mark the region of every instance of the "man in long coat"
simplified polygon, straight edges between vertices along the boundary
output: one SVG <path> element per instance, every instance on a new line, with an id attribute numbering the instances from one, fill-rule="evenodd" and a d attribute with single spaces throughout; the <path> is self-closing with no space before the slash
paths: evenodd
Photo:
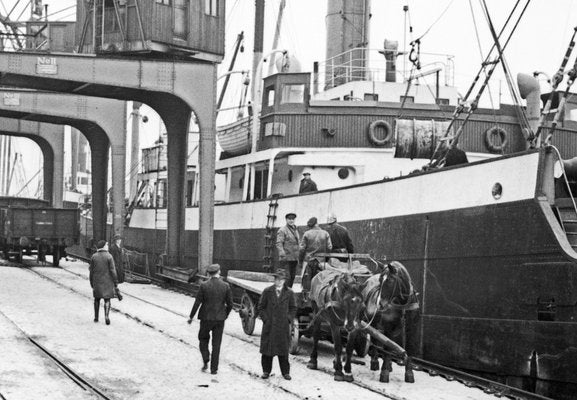
<path id="1" fill-rule="evenodd" d="M 89 268 L 89 281 L 93 289 L 94 301 L 94 322 L 98 322 L 99 316 L 100 299 L 104 299 L 105 323 L 110 326 L 109 314 L 111 306 L 110 299 L 116 296 L 118 280 L 112 255 L 108 251 L 108 243 L 101 239 L 97 244 L 97 251 L 91 257 Z"/>
<path id="2" fill-rule="evenodd" d="M 337 219 L 336 214 L 332 213 L 328 216 L 327 222 L 329 223 L 325 229 L 329 234 L 331 240 L 333 252 L 354 253 L 354 247 L 349 233 L 347 229 L 343 226 L 337 223 Z"/>
<path id="3" fill-rule="evenodd" d="M 290 371 L 290 366 L 288 357 L 291 338 L 291 324 L 295 317 L 296 313 L 296 304 L 293 291 L 285 285 L 286 278 L 286 274 L 284 270 L 280 270 L 275 273 L 275 283 L 264 290 L 261 296 L 258 308 L 259 314 L 263 322 L 260 347 L 261 357 L 261 362 L 263 371 L 262 378 L 265 379 L 269 378 L 272 369 L 273 357 L 277 355 L 282 376 L 287 380 L 291 380 Z"/>
<path id="4" fill-rule="evenodd" d="M 218 370 L 220 349 L 224 328 L 225 322 L 233 307 L 232 292 L 230 287 L 227 283 L 220 279 L 220 264 L 211 264 L 207 269 L 210 279 L 200 285 L 188 322 L 190 324 L 196 313 L 200 309 L 198 317 L 200 321 L 200 327 L 198 335 L 199 343 L 199 347 L 204 363 L 202 370 L 206 372 L 210 358 L 210 364 L 211 374 L 216 375 Z M 209 350 L 208 346 L 210 338 L 212 332 L 212 356 Z"/>
<path id="5" fill-rule="evenodd" d="M 312 278 L 320 268 L 320 263 L 324 261 L 325 257 L 315 255 L 318 253 L 329 253 L 332 248 L 332 244 L 330 236 L 327 232 L 319 227 L 317 217 L 312 217 L 308 220 L 307 225 L 310 229 L 303 234 L 299 246 L 299 260 L 303 265 L 304 271 L 302 286 L 305 293 L 310 291 Z"/>
<path id="6" fill-rule="evenodd" d="M 110 247 L 109 252 L 113 257 L 116 269 L 119 284 L 124 282 L 125 280 L 123 252 L 122 244 L 122 240 L 121 236 L 117 234 L 113 238 L 113 243 Z"/>
<path id="7" fill-rule="evenodd" d="M 299 244 L 300 236 L 295 223 L 296 214 L 291 212 L 285 215 L 286 225 L 280 228 L 277 233 L 276 245 L 279 258 L 279 267 L 287 272 L 287 286 L 292 288 L 298 263 L 299 251 Z"/>

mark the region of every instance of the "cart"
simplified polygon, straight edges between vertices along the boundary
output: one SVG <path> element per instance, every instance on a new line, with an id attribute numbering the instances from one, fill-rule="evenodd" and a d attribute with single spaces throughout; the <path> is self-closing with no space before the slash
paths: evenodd
<path id="1" fill-rule="evenodd" d="M 264 289 L 273 284 L 274 276 L 269 273 L 234 270 L 229 270 L 226 278 L 233 290 L 235 301 L 234 307 L 239 313 L 242 323 L 243 331 L 248 335 L 252 335 L 254 331 L 256 320 L 259 316 L 257 306 Z M 310 323 L 313 317 L 313 311 L 310 301 L 304 296 L 302 286 L 302 276 L 304 272 L 304 268 L 297 272 L 292 288 L 295 295 L 297 310 L 295 318 L 291 326 L 290 354 L 295 354 L 299 353 L 299 341 L 301 336 L 310 336 Z M 332 268 L 344 271 L 348 270 L 352 271 L 359 282 L 363 282 L 379 270 L 379 263 L 368 254 L 355 253 L 351 254 L 337 253 L 319 253 L 318 256 L 329 258 L 329 262 L 321 263 L 326 268 Z M 355 351 L 361 358 L 367 354 L 369 344 L 368 335 L 359 338 L 355 346 Z M 365 266 L 365 273 L 355 273 L 354 266 L 359 265 L 361 260 L 369 261 L 369 266 Z M 330 333 L 327 328 L 322 338 L 330 339 Z M 338 259 L 346 259 L 346 262 L 338 262 Z"/>

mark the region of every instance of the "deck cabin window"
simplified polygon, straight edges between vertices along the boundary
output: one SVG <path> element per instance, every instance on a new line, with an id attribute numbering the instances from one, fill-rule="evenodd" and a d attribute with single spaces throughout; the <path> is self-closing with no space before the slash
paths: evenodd
<path id="1" fill-rule="evenodd" d="M 268 184 L 268 168 L 261 170 L 255 170 L 255 177 L 254 194 L 253 199 L 262 199 L 266 198 L 267 194 Z"/>
<path id="2" fill-rule="evenodd" d="M 193 185 L 193 180 L 191 179 L 189 180 L 187 180 L 186 195 L 186 205 L 187 207 L 191 207 L 192 205 Z"/>
<path id="3" fill-rule="evenodd" d="M 166 206 L 166 190 L 167 184 L 166 180 L 161 180 L 156 183 L 156 207 L 159 208 L 165 208 Z"/>
<path id="4" fill-rule="evenodd" d="M 171 0 L 156 0 L 156 3 L 166 5 L 171 5 Z"/>
<path id="5" fill-rule="evenodd" d="M 364 96 L 364 100 L 367 101 L 378 101 L 379 97 L 378 94 L 372 93 L 365 93 Z"/>
<path id="6" fill-rule="evenodd" d="M 265 95 L 265 99 L 264 103 L 269 107 L 273 107 L 274 105 L 275 97 L 275 93 L 274 86 L 266 89 Z"/>
<path id="7" fill-rule="evenodd" d="M 281 104 L 294 103 L 301 104 L 304 102 L 304 98 L 305 84 L 283 84 L 282 87 Z"/>
<path id="8" fill-rule="evenodd" d="M 218 12 L 219 0 L 205 0 L 205 14 L 216 17 L 218 17 Z"/>
<path id="9" fill-rule="evenodd" d="M 449 105 L 450 103 L 449 104 L 449 99 L 445 98 L 439 98 L 435 100 L 438 105 Z"/>
<path id="10" fill-rule="evenodd" d="M 399 102 L 407 104 L 413 104 L 414 102 L 414 96 L 400 96 L 400 98 Z"/>

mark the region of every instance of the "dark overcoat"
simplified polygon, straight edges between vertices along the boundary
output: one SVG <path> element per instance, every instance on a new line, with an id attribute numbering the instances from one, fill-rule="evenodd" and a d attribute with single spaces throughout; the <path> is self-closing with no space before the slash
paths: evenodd
<path id="1" fill-rule="evenodd" d="M 217 277 L 213 277 L 201 284 L 196 297 L 190 316 L 191 320 L 199 309 L 198 320 L 221 321 L 226 320 L 233 307 L 232 292 L 229 284 Z"/>
<path id="2" fill-rule="evenodd" d="M 291 330 L 290 325 L 296 314 L 296 305 L 293 291 L 287 287 L 283 287 L 280 296 L 277 296 L 275 286 L 273 285 L 264 290 L 261 296 L 259 304 L 259 314 L 263 322 L 263 327 L 261 337 L 260 350 L 261 354 L 269 356 L 288 356 L 290 343 Z"/>
<path id="3" fill-rule="evenodd" d="M 109 251 L 113 258 L 117 273 L 118 283 L 123 283 L 125 280 L 124 266 L 123 253 L 123 249 L 115 244 L 110 245 Z"/>
<path id="4" fill-rule="evenodd" d="M 89 267 L 89 278 L 91 286 L 93 289 L 94 298 L 110 299 L 115 297 L 115 288 L 118 282 L 114 261 L 112 255 L 107 251 L 103 249 L 100 249 L 92 255 Z"/>

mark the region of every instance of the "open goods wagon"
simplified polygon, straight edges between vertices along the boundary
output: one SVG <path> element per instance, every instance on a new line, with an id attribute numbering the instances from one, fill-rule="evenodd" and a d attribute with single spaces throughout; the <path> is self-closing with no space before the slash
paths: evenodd
<path id="1" fill-rule="evenodd" d="M 66 255 L 65 249 L 79 241 L 79 210 L 73 209 L 64 209 L 45 207 L 39 207 L 29 208 L 21 206 L 2 206 L 0 210 L 0 249 L 4 258 L 8 259 L 14 255 L 17 262 L 21 262 L 23 255 L 31 255 L 36 254 L 39 261 L 45 261 L 45 255 L 53 255 L 53 266 L 58 266 L 60 258 Z"/>

